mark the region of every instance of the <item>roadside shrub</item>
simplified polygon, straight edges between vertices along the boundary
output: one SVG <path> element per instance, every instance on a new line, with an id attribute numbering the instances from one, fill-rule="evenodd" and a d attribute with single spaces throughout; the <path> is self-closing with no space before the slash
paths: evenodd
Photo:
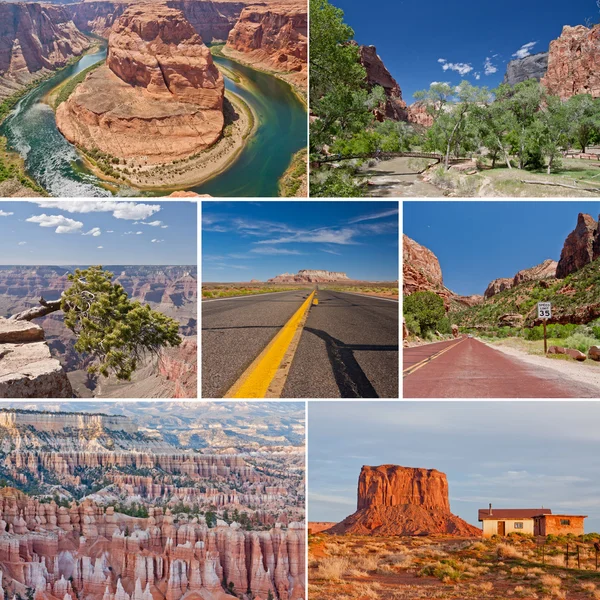
<path id="1" fill-rule="evenodd" d="M 410 314 L 405 314 L 405 323 L 408 330 L 412 335 L 419 336 L 421 335 L 421 331 L 419 323 L 416 319 L 414 315 Z"/>
<path id="2" fill-rule="evenodd" d="M 571 348 L 579 350 L 580 352 L 587 353 L 591 345 L 596 345 L 599 341 L 593 337 L 587 336 L 581 333 L 575 333 L 564 340 L 564 347 Z"/>
<path id="3" fill-rule="evenodd" d="M 443 300 L 435 293 L 427 291 L 417 292 L 404 298 L 404 314 L 407 319 L 410 314 L 418 324 L 422 335 L 432 332 L 439 328 L 442 321 L 446 317 L 446 313 Z"/>

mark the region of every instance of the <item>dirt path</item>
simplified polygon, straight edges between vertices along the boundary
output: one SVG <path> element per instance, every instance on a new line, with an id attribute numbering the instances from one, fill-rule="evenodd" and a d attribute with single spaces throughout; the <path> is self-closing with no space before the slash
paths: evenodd
<path id="1" fill-rule="evenodd" d="M 367 196 L 374 197 L 439 197 L 443 194 L 442 190 L 427 182 L 423 181 L 418 172 L 425 168 L 432 160 L 399 157 L 388 160 L 378 161 L 373 167 L 367 167 L 361 172 L 369 181 Z"/>

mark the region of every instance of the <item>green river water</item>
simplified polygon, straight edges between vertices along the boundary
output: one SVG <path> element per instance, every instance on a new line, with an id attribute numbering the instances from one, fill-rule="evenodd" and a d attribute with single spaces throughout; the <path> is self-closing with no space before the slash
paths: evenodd
<path id="1" fill-rule="evenodd" d="M 214 57 L 215 62 L 225 67 L 244 82 L 242 86 L 225 76 L 225 87 L 237 94 L 253 109 L 258 119 L 258 128 L 236 159 L 225 171 L 191 190 L 217 197 L 272 197 L 278 195 L 278 181 L 288 166 L 294 153 L 307 145 L 306 110 L 289 85 L 275 77 L 221 57 Z M 24 96 L 0 127 L 0 135 L 7 137 L 9 148 L 19 153 L 24 159 L 28 175 L 55 197 L 107 197 L 113 195 L 96 176 L 87 169 L 76 149 L 58 131 L 52 109 L 42 101 L 45 95 L 60 83 L 106 57 L 106 49 L 101 49 L 61 71 Z M 128 188 L 121 188 L 116 195 L 164 195 L 165 192 L 147 194 Z"/>

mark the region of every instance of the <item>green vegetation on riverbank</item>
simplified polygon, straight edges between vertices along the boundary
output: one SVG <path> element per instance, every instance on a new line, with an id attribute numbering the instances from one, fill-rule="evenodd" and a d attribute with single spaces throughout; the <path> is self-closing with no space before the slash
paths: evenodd
<path id="1" fill-rule="evenodd" d="M 295 154 L 292 158 L 290 165 L 282 177 L 279 182 L 279 197 L 305 197 L 307 186 L 307 149 L 305 148 Z"/>
<path id="2" fill-rule="evenodd" d="M 104 64 L 104 60 L 103 60 L 83 70 L 79 73 L 65 82 L 59 89 L 53 106 L 55 109 L 61 104 L 67 100 L 78 85 L 84 81 L 88 74 L 92 72 Z"/>

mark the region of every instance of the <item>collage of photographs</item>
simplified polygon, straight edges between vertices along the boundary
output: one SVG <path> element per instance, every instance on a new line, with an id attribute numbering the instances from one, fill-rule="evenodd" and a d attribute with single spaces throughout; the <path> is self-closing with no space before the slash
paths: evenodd
<path id="1" fill-rule="evenodd" d="M 359 0 L 0 0 L 0 600 L 600 600 L 600 0 L 506 0 L 502 3 L 389 0 L 372 7 Z"/>

